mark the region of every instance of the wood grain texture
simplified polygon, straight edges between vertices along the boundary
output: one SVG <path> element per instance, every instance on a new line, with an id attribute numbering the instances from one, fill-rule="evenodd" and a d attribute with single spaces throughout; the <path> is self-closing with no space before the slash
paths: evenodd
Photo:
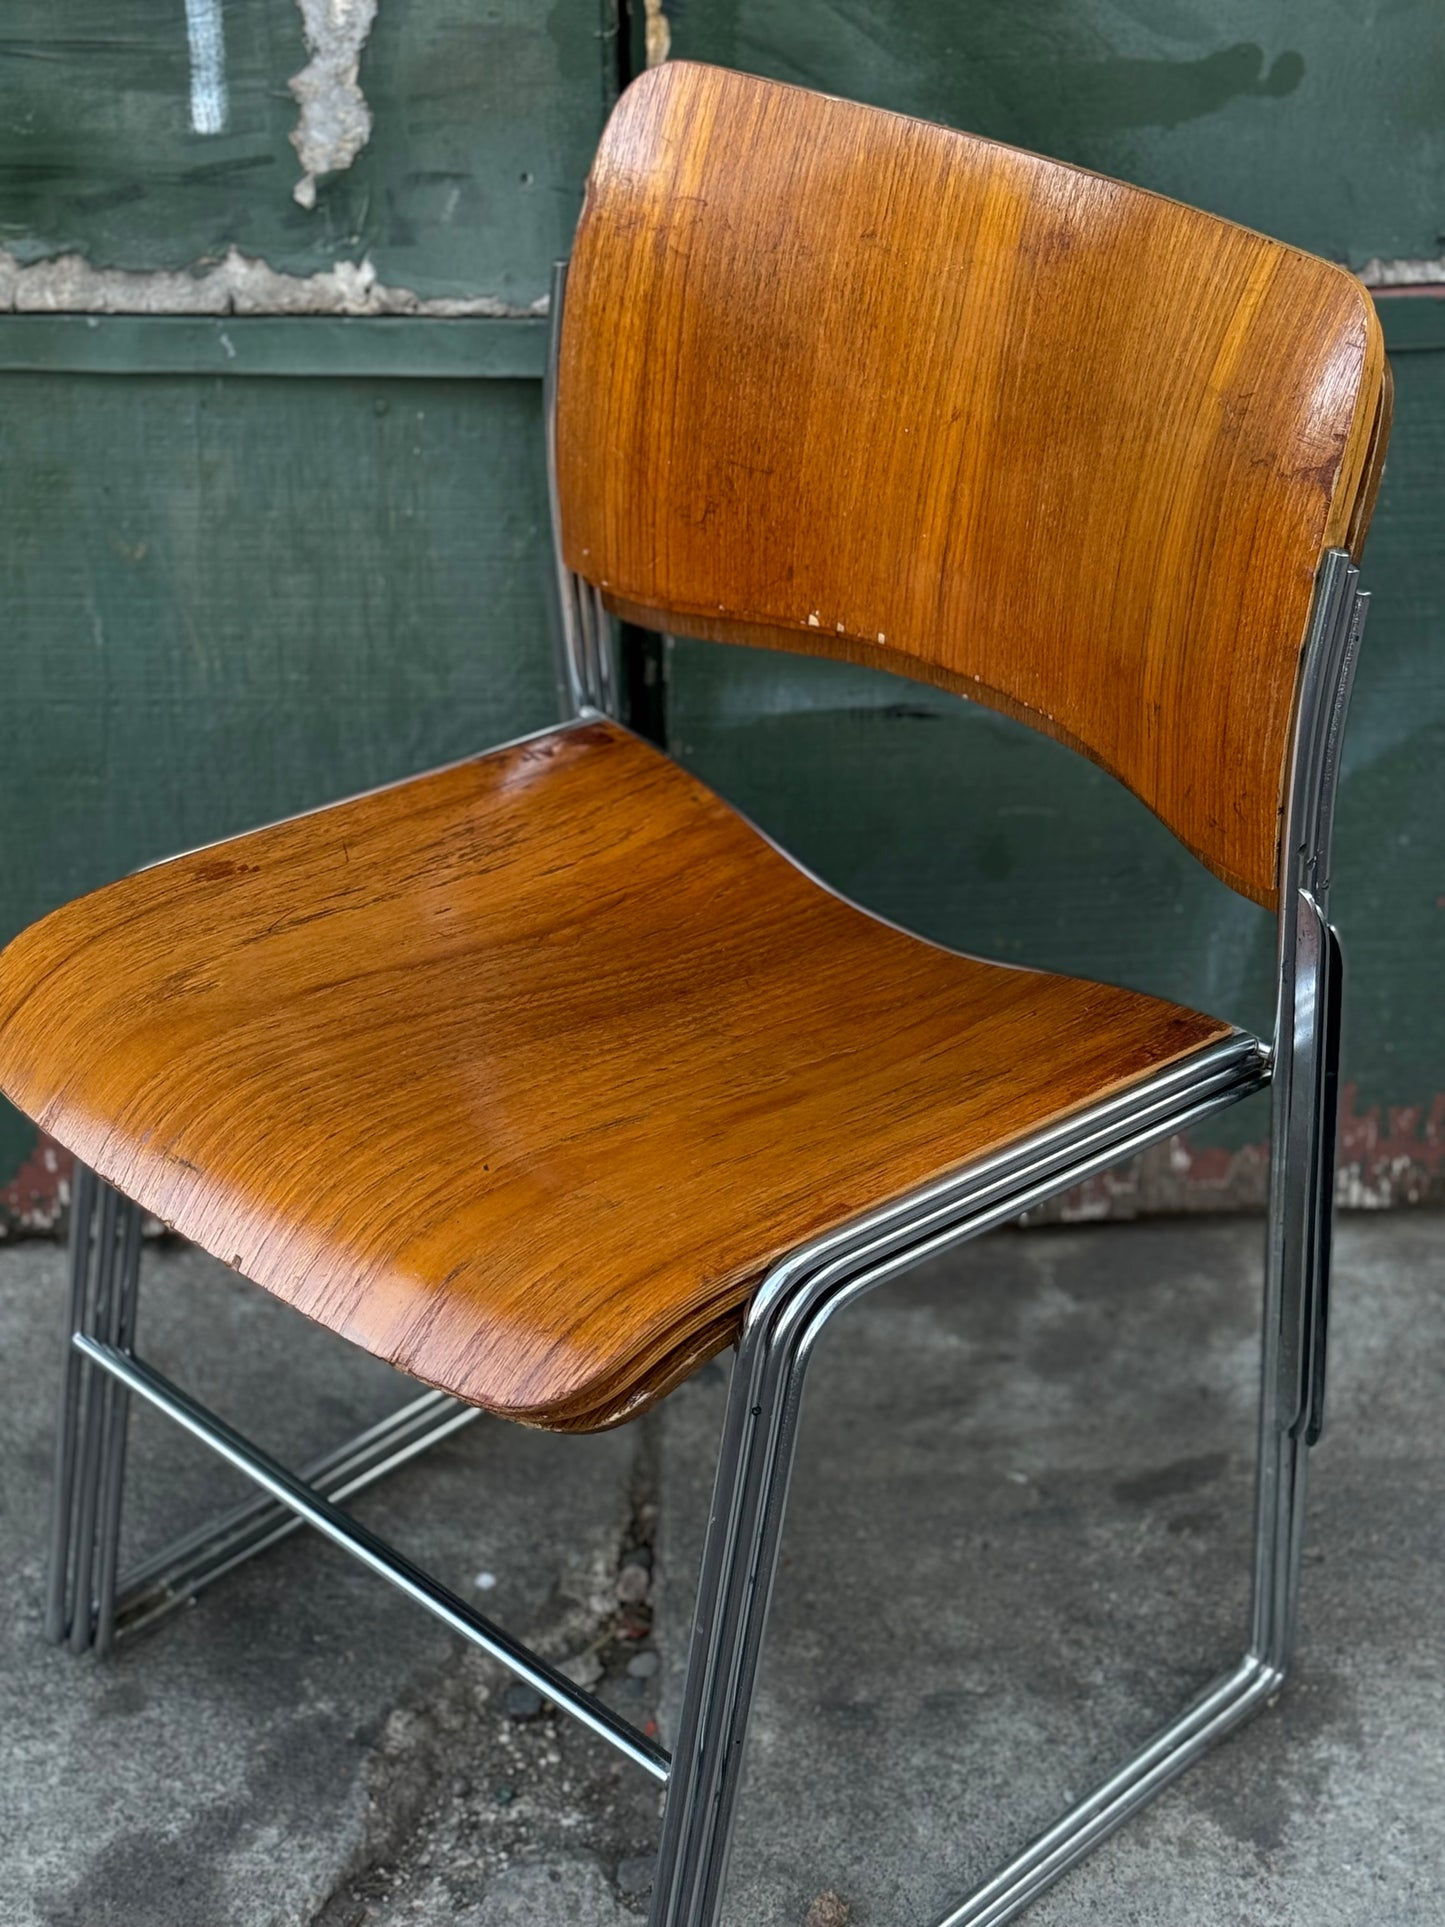
<path id="1" fill-rule="evenodd" d="M 516 1419 L 564 1429 L 591 1429 L 631 1415 L 735 1335 L 744 1302 L 770 1260 L 817 1234 L 1229 1033 L 1226 1024 L 1132 992 L 974 961 L 875 921 L 812 881 L 694 778 L 618 726 L 596 721 L 555 732 L 146 870 L 54 912 L 0 954 L 0 1083 L 44 1128 L 167 1223 L 322 1323 L 426 1380 Z"/>
<path id="2" fill-rule="evenodd" d="M 594 164 L 569 276 L 559 387 L 558 451 L 566 560 L 630 618 L 700 636 L 825 652 L 923 677 L 990 703 L 1083 750 L 1129 785 L 1217 875 L 1263 904 L 1275 904 L 1280 800 L 1299 656 L 1319 554 L 1362 533 L 1361 498 L 1385 368 L 1379 325 L 1364 289 L 1341 269 L 1239 227 L 1124 184 L 940 127 L 719 69 L 671 63 L 634 83 L 615 110 Z"/>

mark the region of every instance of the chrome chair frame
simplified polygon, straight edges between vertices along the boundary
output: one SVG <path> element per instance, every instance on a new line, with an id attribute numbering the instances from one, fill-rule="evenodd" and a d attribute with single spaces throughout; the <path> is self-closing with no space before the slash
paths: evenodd
<path id="1" fill-rule="evenodd" d="M 339 1503 L 471 1421 L 476 1410 L 431 1392 L 295 1476 L 135 1354 L 140 1212 L 83 1167 L 77 1171 L 72 1208 L 70 1339 L 62 1385 L 46 1617 L 49 1638 L 98 1654 L 302 1524 L 311 1525 L 614 1746 L 668 1790 L 649 1927 L 717 1927 L 748 1726 L 779 1549 L 808 1366 L 831 1319 L 877 1286 L 1269 1084 L 1273 1105 L 1250 1627 L 1244 1656 L 1118 1770 L 942 1920 L 937 1927 L 992 1927 L 1011 1918 L 1213 1744 L 1271 1698 L 1285 1681 L 1295 1638 L 1308 1449 L 1319 1437 L 1323 1410 L 1342 952 L 1328 918 L 1329 856 L 1342 731 L 1367 602 L 1348 554 L 1334 550 L 1320 564 L 1301 673 L 1286 804 L 1275 1041 L 1271 1047 L 1240 1031 L 1128 1090 L 805 1246 L 772 1267 L 749 1308 L 734 1363 L 700 1575 L 676 1750 L 672 1755 L 348 1516 Z M 261 1495 L 117 1576 L 128 1394 L 138 1394 L 253 1480 Z M 559 690 L 567 717 L 612 712 L 617 681 L 608 618 L 596 591 L 568 571 L 556 546 Z M 544 408 L 556 539 L 555 395 L 565 264 L 558 264 Z"/>

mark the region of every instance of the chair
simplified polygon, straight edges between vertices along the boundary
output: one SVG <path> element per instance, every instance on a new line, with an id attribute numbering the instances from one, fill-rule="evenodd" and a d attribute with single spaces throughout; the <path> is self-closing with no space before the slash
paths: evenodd
<path id="1" fill-rule="evenodd" d="M 149 868 L 45 917 L 0 958 L 0 1072 L 6 1092 L 80 1160 L 48 1610 L 50 1636 L 105 1650 L 122 1622 L 306 1520 L 590 1726 L 668 1788 L 653 1927 L 715 1923 L 808 1360 L 825 1325 L 867 1290 L 1269 1083 L 1274 1104 L 1252 1613 L 1244 1657 L 1116 1774 L 947 1918 L 946 1927 L 1006 1920 L 1281 1685 L 1293 1645 L 1307 1454 L 1321 1423 L 1341 954 L 1328 920 L 1329 845 L 1341 730 L 1365 607 L 1355 570 L 1388 436 L 1389 378 L 1371 302 L 1340 268 L 1147 192 L 956 132 L 729 72 L 672 63 L 631 86 L 602 136 L 570 267 L 557 277 L 548 421 L 569 720 L 496 751 Z M 881 922 L 823 888 L 687 773 L 612 719 L 611 620 L 723 641 L 795 649 L 889 667 L 992 704 L 1092 757 L 1128 786 L 1229 886 L 1279 913 L 1279 1003 L 1274 1042 L 1144 994 L 958 956 Z M 581 1433 L 630 1419 L 726 1345 L 737 1345 L 676 1750 L 664 1750 L 346 1516 L 339 1500 L 478 1410 Z M 297 1477 L 240 1437 L 135 1353 L 138 1209 L 152 1213 L 285 1301 L 434 1387 L 394 1420 Z M 117 1586 L 126 1396 L 138 1393 L 250 1476 L 264 1496 Z"/>

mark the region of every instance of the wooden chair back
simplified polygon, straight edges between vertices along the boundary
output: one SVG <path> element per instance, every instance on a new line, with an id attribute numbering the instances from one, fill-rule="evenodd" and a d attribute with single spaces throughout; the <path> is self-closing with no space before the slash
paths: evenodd
<path id="1" fill-rule="evenodd" d="M 558 375 L 557 461 L 563 556 L 617 614 L 657 629 L 844 657 L 930 680 L 1011 713 L 1095 759 L 1138 794 L 1203 862 L 1241 893 L 1276 906 L 1280 809 L 1302 643 L 1320 554 L 1362 541 L 1388 425 L 1388 372 L 1373 303 L 1340 267 L 1143 190 L 949 129 L 732 72 L 675 62 L 639 78 L 618 103 L 595 159 L 568 279 Z"/>

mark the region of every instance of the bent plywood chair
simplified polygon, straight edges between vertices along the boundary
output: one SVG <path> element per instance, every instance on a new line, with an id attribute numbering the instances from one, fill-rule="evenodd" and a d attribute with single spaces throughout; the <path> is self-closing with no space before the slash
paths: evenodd
<path id="1" fill-rule="evenodd" d="M 1389 378 L 1370 301 L 1340 268 L 1146 192 L 946 129 L 724 71 L 672 64 L 631 87 L 604 133 L 555 319 L 548 416 L 570 720 L 488 754 L 150 868 L 57 911 L 16 939 L 0 961 L 0 1072 L 6 1092 L 81 1160 L 49 1600 L 51 1636 L 103 1647 L 149 1583 L 195 1584 L 298 1517 L 320 1528 L 667 1784 L 654 1927 L 715 1922 L 806 1370 L 824 1325 L 874 1285 L 1268 1083 L 1274 1107 L 1252 1616 L 1240 1664 L 948 1920 L 1003 1921 L 1280 1686 L 1292 1649 L 1307 1457 L 1322 1399 L 1340 954 L 1326 911 L 1339 740 L 1364 607 L 1355 568 L 1387 435 Z M 875 663 L 990 703 L 1083 751 L 1132 788 L 1218 877 L 1279 914 L 1279 1005 L 1274 1040 L 1133 991 L 958 956 L 883 923 L 821 887 L 692 777 L 611 718 L 610 619 Z M 337 1499 L 480 1409 L 533 1425 L 583 1432 L 627 1420 L 728 1344 L 737 1345 L 679 1732 L 672 1756 L 348 1518 Z M 300 1480 L 207 1412 L 135 1353 L 137 1206 L 434 1390 Z M 267 1496 L 116 1590 L 126 1394 L 146 1398 L 250 1475 Z"/>

